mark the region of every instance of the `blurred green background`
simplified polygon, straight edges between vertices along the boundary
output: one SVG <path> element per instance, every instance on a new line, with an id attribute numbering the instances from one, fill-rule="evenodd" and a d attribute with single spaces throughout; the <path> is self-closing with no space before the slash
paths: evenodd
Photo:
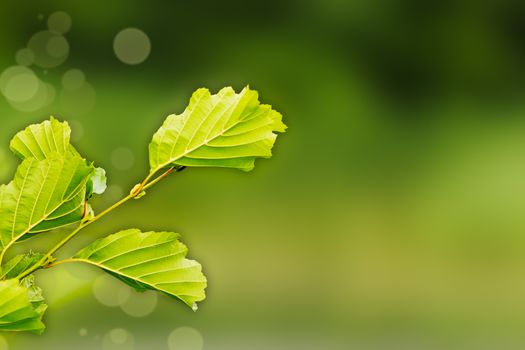
<path id="1" fill-rule="evenodd" d="M 71 122 L 75 144 L 82 154 L 108 170 L 109 191 L 94 204 L 100 210 L 130 190 L 147 173 L 147 143 L 168 114 L 182 112 L 193 90 L 203 86 L 215 91 L 231 85 L 238 91 L 247 84 L 260 92 L 261 100 L 283 113 L 290 130 L 279 138 L 272 160 L 260 160 L 252 173 L 215 169 L 191 169 L 170 178 L 151 191 L 143 200 L 130 203 L 88 230 L 65 249 L 63 257 L 99 237 L 130 227 L 179 231 L 209 277 L 208 298 L 196 313 L 164 297 L 135 294 L 87 266 L 64 266 L 37 274 L 50 306 L 45 319 L 48 328 L 43 336 L 2 334 L 0 349 L 277 349 L 520 349 L 524 348 L 525 311 L 525 3 L 516 0 L 456 1 L 429 2 L 413 0 L 198 1 L 144 2 L 125 0 L 80 2 L 27 0 L 0 2 L 0 141 L 0 182 L 9 182 L 17 162 L 7 149 L 11 136 L 27 125 L 54 115 Z M 34 250 L 64 234 L 58 231 L 30 242 Z"/>

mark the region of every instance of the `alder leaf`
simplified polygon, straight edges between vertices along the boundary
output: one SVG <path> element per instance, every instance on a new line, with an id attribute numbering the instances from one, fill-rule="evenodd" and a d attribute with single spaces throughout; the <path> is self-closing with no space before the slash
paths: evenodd
<path id="1" fill-rule="evenodd" d="M 208 89 L 200 88 L 191 97 L 189 105 L 181 115 L 169 115 L 163 125 L 154 135 L 149 147 L 151 174 L 167 166 L 228 167 L 249 171 L 253 169 L 255 159 L 259 157 L 268 158 L 272 155 L 271 151 L 277 136 L 274 132 L 284 132 L 286 127 L 282 120 L 282 116 L 268 105 L 259 104 L 257 92 L 246 87 L 238 95 L 231 87 L 227 87 L 212 95 Z"/>
<path id="2" fill-rule="evenodd" d="M 43 160 L 52 157 L 57 154 L 61 154 L 67 156 L 70 154 L 81 157 L 78 151 L 70 144 L 71 130 L 68 122 L 61 122 L 51 116 L 50 119 L 38 124 L 31 125 L 16 134 L 10 142 L 10 149 L 22 160 L 30 158 L 34 158 L 38 160 Z M 96 168 L 92 176 L 87 189 L 86 198 L 90 198 L 93 193 L 98 194 L 104 193 L 106 189 L 106 173 L 104 169 L 100 168 Z"/>
<path id="3" fill-rule="evenodd" d="M 25 129 L 17 133 L 10 142 L 10 148 L 20 159 L 34 158 L 39 160 L 43 160 L 56 153 L 60 154 L 64 154 L 68 152 L 78 153 L 70 144 L 70 140 L 71 130 L 67 122 L 60 122 L 52 116 L 49 121 L 45 121 L 39 124 L 30 125 Z"/>
<path id="4" fill-rule="evenodd" d="M 12 279 L 18 277 L 22 273 L 39 261 L 44 257 L 44 254 L 32 252 L 25 254 L 21 254 L 16 256 L 7 262 L 2 267 L 1 280 L 8 279 Z"/>
<path id="5" fill-rule="evenodd" d="M 13 181 L 7 185 L 0 186 L 0 242 L 3 247 L 24 238 L 26 234 L 41 232 L 64 226 L 80 221 L 84 215 L 86 186 L 94 170 L 93 166 L 88 166 L 83 159 L 76 155 L 71 154 L 63 155 L 56 154 L 42 161 L 32 158 L 25 159 L 18 168 Z"/>
<path id="6" fill-rule="evenodd" d="M 95 168 L 94 172 L 88 185 L 88 190 L 87 197 L 89 198 L 93 193 L 96 194 L 103 194 L 107 188 L 107 182 L 106 171 L 102 168 L 99 167 Z"/>
<path id="7" fill-rule="evenodd" d="M 140 291 L 151 290 L 159 291 L 182 301 L 193 309 L 197 309 L 196 303 L 205 299 L 206 278 L 203 274 L 201 265 L 195 261 L 186 259 L 187 247 L 179 241 L 179 234 L 168 232 L 142 232 L 137 229 L 129 229 L 100 239 L 82 250 L 74 256 L 73 260 L 84 262 L 98 267 Z"/>
<path id="8" fill-rule="evenodd" d="M 14 136 L 9 147 L 21 160 L 13 179 L 8 185 L 0 185 L 0 262 L 13 244 L 39 233 L 82 221 L 80 225 L 55 245 L 45 250 L 45 254 L 30 252 L 16 256 L 1 266 L 0 275 L 0 330 L 43 332 L 42 317 L 46 309 L 41 289 L 36 285 L 33 273 L 42 268 L 69 262 L 82 262 L 98 267 L 139 291 L 154 290 L 179 300 L 197 311 L 197 303 L 206 298 L 207 281 L 198 262 L 186 258 L 188 249 L 179 239 L 179 234 L 170 232 L 142 232 L 137 229 L 125 230 L 98 240 L 80 251 L 74 257 L 49 264 L 54 260 L 53 255 L 86 226 L 93 223 L 132 198 L 141 198 L 147 189 L 169 174 L 186 166 L 235 168 L 246 171 L 253 169 L 256 158 L 269 158 L 278 133 L 285 132 L 286 128 L 280 113 L 259 102 L 257 92 L 246 87 L 239 93 L 228 87 L 213 95 L 206 89 L 199 89 L 194 93 L 186 110 L 181 115 L 171 115 L 154 135 L 149 147 L 150 174 L 132 190 L 132 193 L 96 216 L 87 200 L 94 194 L 102 194 L 106 188 L 106 171 L 86 161 L 70 143 L 71 130 L 67 122 L 61 122 L 54 118 L 28 127 Z M 170 167 L 166 173 L 153 179 L 159 169 Z"/>
<path id="9" fill-rule="evenodd" d="M 29 276 L 20 283 L 18 279 L 12 279 L 0 281 L 0 331 L 28 331 L 40 334 L 44 331 L 45 327 L 42 321 L 43 315 L 48 306 L 44 304 L 40 289 L 34 285 L 34 281 L 33 276 Z"/>

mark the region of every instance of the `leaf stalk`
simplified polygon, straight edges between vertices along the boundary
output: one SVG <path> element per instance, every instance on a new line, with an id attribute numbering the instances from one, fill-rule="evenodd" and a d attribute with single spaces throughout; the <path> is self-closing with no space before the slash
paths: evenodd
<path id="1" fill-rule="evenodd" d="M 47 262 L 49 262 L 53 254 L 55 253 L 66 244 L 82 230 L 86 227 L 101 219 L 101 218 L 130 200 L 135 198 L 142 192 L 150 188 L 173 173 L 183 171 L 186 167 L 177 168 L 171 167 L 154 179 L 150 180 L 154 177 L 155 173 L 150 174 L 144 181 L 130 192 L 131 193 L 89 220 L 81 222 L 79 226 L 60 241 L 46 254 L 36 263 L 17 277 L 19 280 L 31 274 L 37 270 L 45 266 Z M 47 266 L 48 267 L 55 266 L 61 264 L 61 260 Z M 70 259 L 66 259 L 62 261 L 65 262 L 72 260 Z M 4 255 L 6 248 L 2 253 L 1 258 Z"/>

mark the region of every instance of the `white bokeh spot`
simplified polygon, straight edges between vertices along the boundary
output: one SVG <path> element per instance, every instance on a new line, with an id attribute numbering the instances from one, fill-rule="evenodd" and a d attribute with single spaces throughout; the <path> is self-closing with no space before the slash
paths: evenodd
<path id="1" fill-rule="evenodd" d="M 180 327 L 171 332 L 168 338 L 168 346 L 170 350 L 202 350 L 204 341 L 202 336 L 200 332 L 195 329 L 191 327 Z"/>
<path id="2" fill-rule="evenodd" d="M 27 47 L 29 49 L 34 53 L 34 64 L 42 68 L 52 68 L 61 65 L 69 57 L 69 44 L 65 38 L 61 34 L 45 30 L 36 33 L 29 39 Z"/>
<path id="3" fill-rule="evenodd" d="M 11 66 L 4 70 L 0 76 L 0 91 L 9 101 L 18 102 L 24 102 L 29 100 L 37 94 L 39 87 L 40 81 L 33 71 L 27 67 L 23 66 Z"/>
<path id="4" fill-rule="evenodd" d="M 65 89 L 72 90 L 77 90 L 81 88 L 85 83 L 86 82 L 85 75 L 81 70 L 77 69 L 71 69 L 67 71 L 63 74 L 62 80 L 62 84 Z"/>
<path id="5" fill-rule="evenodd" d="M 123 311 L 130 316 L 139 318 L 144 317 L 150 314 L 155 310 L 157 306 L 158 298 L 157 292 L 153 291 L 138 292 L 127 286 L 125 286 L 119 292 L 120 306 Z"/>
<path id="6" fill-rule="evenodd" d="M 65 12 L 61 11 L 57 11 L 50 15 L 47 22 L 48 28 L 49 30 L 59 34 L 63 34 L 69 31 L 71 27 L 72 23 L 71 17 Z"/>
<path id="7" fill-rule="evenodd" d="M 33 64 L 35 58 L 34 54 L 31 50 L 27 48 L 23 48 L 23 49 L 18 50 L 15 56 L 15 59 L 18 65 L 25 66 L 29 66 Z"/>
<path id="8" fill-rule="evenodd" d="M 119 32 L 115 37 L 113 45 L 114 51 L 118 59 L 123 62 L 130 65 L 135 65 L 144 62 L 149 57 L 151 50 L 151 43 L 149 37 L 142 30 L 135 28 L 126 28 Z"/>
<path id="9" fill-rule="evenodd" d="M 130 169 L 133 165 L 135 161 L 135 157 L 132 151 L 123 147 L 121 147 L 114 150 L 111 155 L 111 161 L 114 167 L 119 170 L 126 170 Z"/>
<path id="10" fill-rule="evenodd" d="M 130 350 L 134 349 L 134 343 L 135 343 L 133 335 L 128 331 L 122 328 L 115 328 L 110 331 L 103 337 L 102 342 L 102 348 L 105 350 Z"/>
<path id="11" fill-rule="evenodd" d="M 106 306 L 113 307 L 119 306 L 120 302 L 118 292 L 122 286 L 122 282 L 111 276 L 103 274 L 96 278 L 93 284 L 93 293 L 96 299 L 102 304 Z"/>

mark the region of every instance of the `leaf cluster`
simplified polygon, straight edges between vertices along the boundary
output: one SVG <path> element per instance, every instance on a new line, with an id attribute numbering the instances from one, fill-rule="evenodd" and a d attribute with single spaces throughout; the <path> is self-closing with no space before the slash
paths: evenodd
<path id="1" fill-rule="evenodd" d="M 259 102 L 257 92 L 246 87 L 238 94 L 231 88 L 225 88 L 213 95 L 206 89 L 199 89 L 192 96 L 188 106 L 183 113 L 168 116 L 164 123 L 154 135 L 149 146 L 150 169 L 148 175 L 132 189 L 128 195 L 108 208 L 97 214 L 90 205 L 90 199 L 95 195 L 102 195 L 106 188 L 106 172 L 83 157 L 70 142 L 71 130 L 67 122 L 62 122 L 52 117 L 44 122 L 30 126 L 16 134 L 10 144 L 11 151 L 21 160 L 12 181 L 0 187 L 0 331 L 27 331 L 41 334 L 45 328 L 42 319 L 47 307 L 41 290 L 35 283 L 34 273 L 43 268 L 49 268 L 65 263 L 84 263 L 99 268 L 139 291 L 154 290 L 176 299 L 197 311 L 197 303 L 205 299 L 207 280 L 199 263 L 187 258 L 188 249 L 180 240 L 179 234 L 171 232 L 146 232 L 133 228 L 111 234 L 94 242 L 69 258 L 56 260 L 54 254 L 81 231 L 129 200 L 143 198 L 147 190 L 163 179 L 187 167 L 224 167 L 248 171 L 253 169 L 256 158 L 269 158 L 278 133 L 286 131 L 281 115 L 270 107 Z M 4 261 L 8 250 L 13 246 L 61 227 L 66 233 L 58 243 L 43 252 L 28 252 Z"/>

